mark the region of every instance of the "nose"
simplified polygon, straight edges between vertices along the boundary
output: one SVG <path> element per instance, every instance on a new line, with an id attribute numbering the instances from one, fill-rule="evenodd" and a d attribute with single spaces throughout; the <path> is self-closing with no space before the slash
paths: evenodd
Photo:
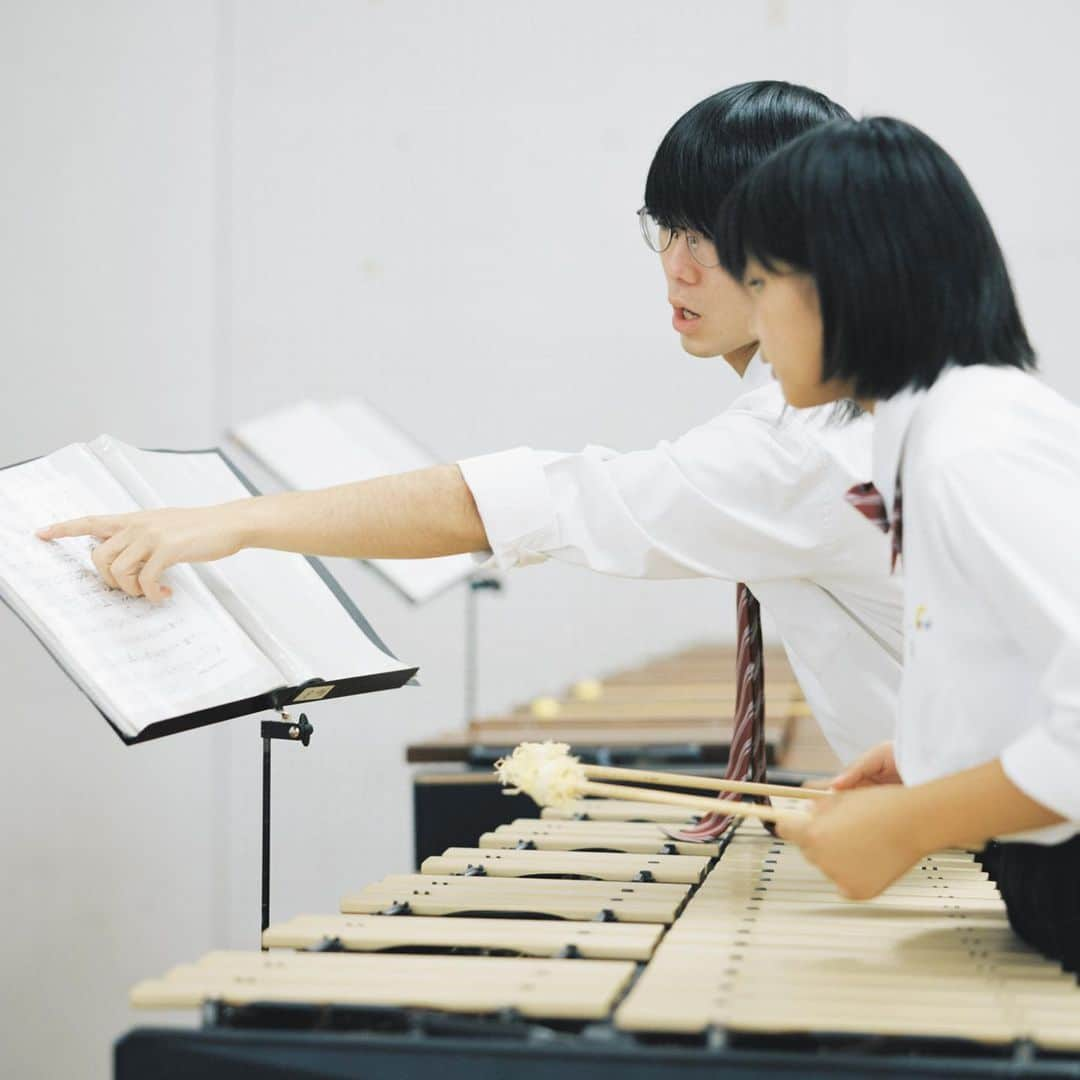
<path id="1" fill-rule="evenodd" d="M 748 328 L 753 340 L 761 342 L 761 330 L 759 322 L 757 305 L 751 302 L 748 324 Z"/>
<path id="2" fill-rule="evenodd" d="M 691 256 L 684 234 L 679 233 L 668 247 L 661 254 L 661 260 L 665 274 L 669 281 L 680 282 L 693 285 L 699 283 L 701 267 Z"/>
<path id="3" fill-rule="evenodd" d="M 747 328 L 753 336 L 755 341 L 761 341 L 761 330 L 760 321 L 757 317 L 757 306 L 752 299 L 750 307 L 750 314 L 747 321 Z"/>

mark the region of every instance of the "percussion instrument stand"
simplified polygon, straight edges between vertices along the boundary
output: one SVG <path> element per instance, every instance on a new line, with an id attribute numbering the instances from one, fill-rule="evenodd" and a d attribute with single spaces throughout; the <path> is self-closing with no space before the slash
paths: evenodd
<path id="1" fill-rule="evenodd" d="M 476 716 L 479 657 L 478 640 L 478 624 L 477 595 L 481 590 L 502 591 L 502 583 L 498 578 L 477 576 L 470 579 L 467 586 L 465 629 L 465 723 L 470 723 Z"/>
<path id="2" fill-rule="evenodd" d="M 300 714 L 298 722 L 294 723 L 285 711 L 280 710 L 281 720 L 264 720 L 261 725 L 262 751 L 262 865 L 260 946 L 265 952 L 266 946 L 262 944 L 262 932 L 268 928 L 270 920 L 270 864 L 271 842 L 271 748 L 272 740 L 279 739 L 298 743 L 307 748 L 314 730 L 305 714 Z"/>

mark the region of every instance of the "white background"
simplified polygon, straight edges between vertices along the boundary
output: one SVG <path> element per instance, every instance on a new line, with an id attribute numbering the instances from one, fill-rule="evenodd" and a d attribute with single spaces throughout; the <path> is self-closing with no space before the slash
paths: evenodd
<path id="1" fill-rule="evenodd" d="M 625 0 L 318 2 L 311 0 L 2 0 L 0 10 L 0 328 L 0 463 L 20 460 L 105 431 L 142 446 L 212 445 L 226 425 L 303 396 L 362 392 L 447 460 L 522 443 L 569 450 L 590 441 L 631 449 L 674 435 L 720 410 L 736 386 L 722 362 L 689 359 L 677 347 L 658 264 L 641 243 L 634 218 L 651 154 L 670 123 L 704 95 L 747 78 L 782 78 L 815 85 L 857 112 L 892 112 L 926 127 L 965 167 L 999 231 L 1048 380 L 1080 398 L 1070 330 L 1075 314 L 1078 173 L 1073 65 L 1080 4 L 1061 2 L 815 0 L 655 3 Z M 13 1077 L 106 1077 L 112 1040 L 135 1021 L 124 1000 L 131 983 L 214 946 L 257 944 L 259 790 L 257 718 L 127 750 L 12 616 L 0 610 L 0 678 L 6 691 L 0 761 L 3 952 L 0 1070 Z M 313 747 L 276 753 L 275 914 L 333 910 L 341 892 L 411 864 L 411 814 L 404 744 L 462 722 L 461 594 L 412 610 L 371 573 L 343 563 L 341 577 L 396 653 L 421 665 L 424 688 L 312 707 Z M 713 583 L 632 583 L 548 566 L 513 575 L 503 597 L 483 596 L 481 704 L 486 711 L 729 629 L 730 588 Z"/>

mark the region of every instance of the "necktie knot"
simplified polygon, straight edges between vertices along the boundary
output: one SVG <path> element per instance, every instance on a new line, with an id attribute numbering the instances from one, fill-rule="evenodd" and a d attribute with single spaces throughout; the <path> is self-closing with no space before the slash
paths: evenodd
<path id="1" fill-rule="evenodd" d="M 871 481 L 852 486 L 844 496 L 849 503 L 874 525 L 887 534 L 890 530 L 890 523 L 884 500 L 877 488 Z"/>
<path id="2" fill-rule="evenodd" d="M 871 481 L 854 485 L 845 494 L 846 500 L 868 520 L 884 533 L 892 533 L 891 556 L 891 569 L 895 569 L 896 561 L 902 553 L 902 499 L 900 478 L 898 473 L 892 516 L 888 513 L 883 497 Z"/>

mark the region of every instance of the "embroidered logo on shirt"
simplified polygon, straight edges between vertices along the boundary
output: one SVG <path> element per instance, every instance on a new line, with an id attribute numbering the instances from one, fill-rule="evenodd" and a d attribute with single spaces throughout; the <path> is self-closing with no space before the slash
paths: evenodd
<path id="1" fill-rule="evenodd" d="M 932 628 L 933 623 L 929 615 L 925 605 L 920 604 L 916 607 L 914 615 L 914 625 L 916 630 L 927 630 Z"/>

